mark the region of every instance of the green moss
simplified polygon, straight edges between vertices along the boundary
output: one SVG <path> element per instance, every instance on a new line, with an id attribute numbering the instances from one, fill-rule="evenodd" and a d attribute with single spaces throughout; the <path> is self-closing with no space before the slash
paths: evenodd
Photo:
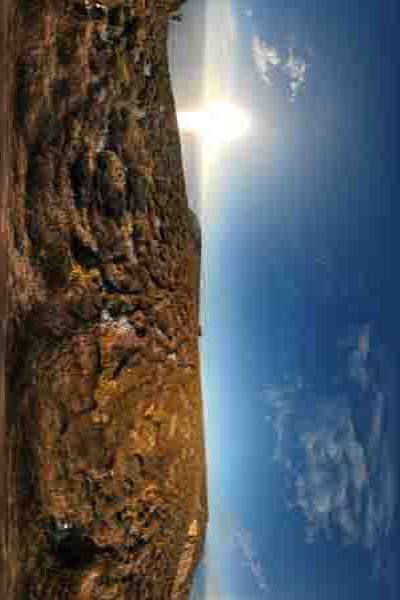
<path id="1" fill-rule="evenodd" d="M 129 314 L 134 310 L 131 304 L 127 302 L 121 298 L 116 298 L 107 303 L 107 309 L 112 317 L 117 317 L 124 314 Z"/>
<path id="2" fill-rule="evenodd" d="M 157 95 L 161 101 L 170 95 L 171 86 L 170 85 L 170 76 L 167 64 L 162 63 L 158 65 L 157 82 L 156 81 L 157 88 Z"/>
<path id="3" fill-rule="evenodd" d="M 31 18 L 38 14 L 42 6 L 41 2 L 34 0 L 18 0 L 18 5 L 17 3 L 18 11 L 25 17 L 29 17 Z"/>
<path id="4" fill-rule="evenodd" d="M 60 462 L 57 467 L 57 472 L 59 479 L 65 480 L 68 476 L 69 473 L 67 464 L 64 462 Z"/>
<path id="5" fill-rule="evenodd" d="M 143 240 L 145 237 L 145 230 L 143 225 L 138 223 L 134 223 L 132 229 L 132 236 L 134 240 Z"/>
<path id="6" fill-rule="evenodd" d="M 130 83 L 130 76 L 128 68 L 125 61 L 124 55 L 120 49 L 116 48 L 115 52 L 116 70 L 116 76 L 117 80 L 126 84 Z"/>
<path id="7" fill-rule="evenodd" d="M 27 192 L 25 192 L 24 197 L 24 202 L 26 209 L 30 210 L 31 209 L 33 208 L 33 199 L 32 195 Z"/>

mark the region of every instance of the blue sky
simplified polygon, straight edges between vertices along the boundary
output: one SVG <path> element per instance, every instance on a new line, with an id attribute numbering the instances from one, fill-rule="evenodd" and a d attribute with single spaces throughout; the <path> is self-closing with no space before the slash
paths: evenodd
<path id="1" fill-rule="evenodd" d="M 185 19 L 176 33 L 176 70 L 179 74 L 179 37 L 193 35 L 203 9 L 207 17 L 197 33 L 205 38 L 202 57 L 185 55 L 186 62 L 192 61 L 193 79 L 200 78 L 204 89 L 220 89 L 251 115 L 252 128 L 245 138 L 224 148 L 207 166 L 207 192 L 200 211 L 203 225 L 202 356 L 210 487 L 209 570 L 211 583 L 201 597 L 255 600 L 262 598 L 294 600 L 361 596 L 372 600 L 382 597 L 384 583 L 368 579 L 379 553 L 365 548 L 367 520 L 362 521 L 350 499 L 344 511 L 332 508 L 325 511 L 333 541 L 320 536 L 314 544 L 306 544 L 307 511 L 317 496 L 335 508 L 336 488 L 307 490 L 309 502 L 290 511 L 283 482 L 294 475 L 280 460 L 272 461 L 277 442 L 278 422 L 262 398 L 266 385 L 278 392 L 285 384 L 296 401 L 293 420 L 298 433 L 311 435 L 297 412 L 315 415 L 319 404 L 330 407 L 344 397 L 338 423 L 348 409 L 357 433 L 348 432 L 341 448 L 361 447 L 367 456 L 355 466 L 374 471 L 367 450 L 357 436 L 362 404 L 371 408 L 366 422 L 378 421 L 378 399 L 383 398 L 385 419 L 398 417 L 394 410 L 400 352 L 398 311 L 400 291 L 396 278 L 397 267 L 400 177 L 397 173 L 399 104 L 398 70 L 400 58 L 397 37 L 400 12 L 394 0 L 340 2 L 301 0 L 294 2 L 221 0 L 205 5 L 189 1 Z M 396 494 L 371 478 L 359 492 L 376 512 L 389 515 Z M 359 373 L 366 373 L 369 384 L 353 380 L 348 365 L 348 356 L 358 356 Z M 295 475 L 303 486 L 323 474 L 323 469 Z M 176 90 L 178 110 L 187 110 L 184 84 Z M 359 543 L 344 547 L 339 538 L 347 532 L 359 536 Z M 325 431 L 324 416 L 314 420 L 314 432 Z M 251 536 L 251 553 L 246 548 L 239 530 Z M 221 533 L 222 514 L 235 515 Z M 233 540 L 231 549 L 219 545 L 221 539 Z M 396 453 L 391 440 L 382 452 Z M 399 548 L 389 535 L 392 556 Z M 357 497 L 357 481 L 348 488 Z M 341 474 L 334 485 L 345 486 Z M 388 483 L 393 472 L 385 467 Z"/>

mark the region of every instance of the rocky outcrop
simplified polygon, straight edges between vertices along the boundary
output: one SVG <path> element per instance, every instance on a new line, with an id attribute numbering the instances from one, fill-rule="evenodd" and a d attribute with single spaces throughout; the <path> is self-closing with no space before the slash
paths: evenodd
<path id="1" fill-rule="evenodd" d="M 206 477 L 198 346 L 198 294 L 200 263 L 199 231 L 187 204 L 174 102 L 169 79 L 166 48 L 168 13 L 176 9 L 165 0 L 47 0 L 17 0 L 10 15 L 12 59 L 14 67 L 12 98 L 11 188 L 8 205 L 9 255 L 8 268 L 9 309 L 7 361 L 8 489 L 8 566 L 12 575 L 7 597 L 37 599 L 187 599 L 194 570 L 201 553 L 207 520 Z"/>

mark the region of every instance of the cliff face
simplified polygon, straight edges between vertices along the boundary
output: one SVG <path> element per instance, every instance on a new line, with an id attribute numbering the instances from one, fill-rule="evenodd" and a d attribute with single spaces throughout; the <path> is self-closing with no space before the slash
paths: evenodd
<path id="1" fill-rule="evenodd" d="M 206 479 L 198 346 L 198 295 L 200 260 L 199 234 L 187 205 L 175 109 L 168 73 L 166 44 L 168 14 L 178 8 L 165 0 L 48 0 L 17 0 L 9 16 L 13 74 L 10 106 L 12 175 L 8 206 L 9 259 L 8 264 L 9 309 L 7 361 L 8 487 L 8 534 L 7 557 L 10 576 L 8 597 L 48 600 L 65 599 L 187 599 L 194 568 L 201 554 L 207 518 Z"/>

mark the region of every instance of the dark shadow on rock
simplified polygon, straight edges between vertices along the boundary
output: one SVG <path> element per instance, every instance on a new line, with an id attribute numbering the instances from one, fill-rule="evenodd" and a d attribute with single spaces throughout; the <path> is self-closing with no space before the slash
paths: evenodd
<path id="1" fill-rule="evenodd" d="M 97 546 L 90 537 L 86 536 L 80 528 L 75 526 L 69 527 L 64 529 L 53 528 L 51 539 L 54 553 L 57 559 L 64 568 L 80 568 L 89 565 L 95 558 L 97 551 Z"/>

